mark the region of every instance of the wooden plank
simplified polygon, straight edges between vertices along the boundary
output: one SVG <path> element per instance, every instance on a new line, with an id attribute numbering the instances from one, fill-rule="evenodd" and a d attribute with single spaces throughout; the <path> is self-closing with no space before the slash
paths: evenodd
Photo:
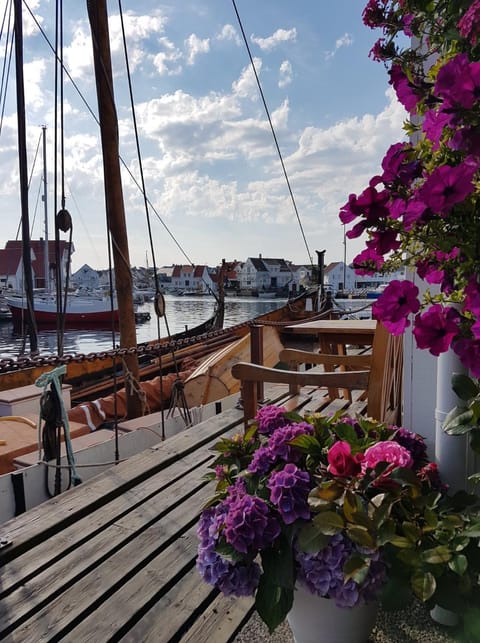
<path id="1" fill-rule="evenodd" d="M 199 447 L 220 436 L 227 431 L 240 425 L 243 419 L 242 411 L 236 409 L 230 409 L 174 436 L 159 445 L 134 456 L 76 488 L 72 489 L 13 519 L 1 526 L 0 535 L 12 541 L 12 545 L 0 553 L 0 566 L 23 551 L 55 533 L 130 489 L 152 475 L 193 452 Z"/>
<path id="2" fill-rule="evenodd" d="M 139 605 L 145 603 L 150 592 L 162 594 L 182 576 L 188 568 L 193 567 L 197 549 L 196 520 L 201 507 L 210 493 L 210 489 L 204 489 L 204 495 L 193 496 L 184 504 L 172 511 L 168 518 L 136 534 L 134 538 L 101 562 L 89 567 L 88 571 L 76 576 L 74 583 L 66 585 L 58 595 L 53 594 L 47 602 L 36 603 L 35 612 L 15 629 L 15 636 L 21 641 L 34 640 L 57 640 L 77 627 L 77 635 L 70 639 L 77 641 L 106 640 L 133 617 Z M 124 592 L 130 588 L 132 600 L 126 602 L 119 600 L 116 591 Z M 72 570 L 77 570 L 83 555 L 80 548 L 75 560 L 71 560 Z M 177 526 L 183 528 L 186 520 L 195 522 L 191 527 L 182 533 Z M 24 599 L 29 595 L 29 588 L 24 587 Z M 33 604 L 38 600 L 35 594 L 30 595 Z M 87 635 L 88 631 L 95 631 L 94 639 Z M 61 573 L 57 564 L 55 572 Z M 15 617 L 10 610 L 7 615 Z"/>
<path id="3" fill-rule="evenodd" d="M 254 607 L 254 600 L 250 597 L 228 597 L 218 596 L 217 599 L 210 604 L 196 621 L 192 628 L 181 638 L 177 639 L 179 643 L 210 643 L 214 641 L 220 643 L 226 643 L 235 637 L 252 615 Z"/>
<path id="4" fill-rule="evenodd" d="M 139 619 L 136 623 L 131 625 L 125 633 L 120 633 L 122 643 L 160 643 L 164 641 L 171 641 L 174 637 L 178 638 L 179 629 L 188 628 L 191 621 L 196 619 L 200 611 L 211 600 L 212 594 L 216 596 L 216 591 L 213 587 L 202 581 L 195 566 L 174 584 L 168 592 L 159 598 L 151 605 L 146 602 L 149 611 L 143 610 L 138 614 Z"/>
<path id="5" fill-rule="evenodd" d="M 156 495 L 147 497 L 139 504 L 138 498 L 124 499 L 121 507 L 117 501 L 113 507 L 102 508 L 93 519 L 87 518 L 75 525 L 77 534 L 72 533 L 72 529 L 58 535 L 8 564 L 3 570 L 0 609 L 0 616 L 6 622 L 9 618 L 4 616 L 4 611 L 10 611 L 17 618 L 32 607 L 23 603 L 23 597 L 25 589 L 35 595 L 35 602 L 39 603 L 60 592 L 62 587 L 69 583 L 73 583 L 76 576 L 86 573 L 90 568 L 131 540 L 137 533 L 154 525 L 165 516 L 165 520 L 171 520 L 170 512 L 178 502 L 186 500 L 193 514 L 189 516 L 185 512 L 184 521 L 186 526 L 198 510 L 198 506 L 190 506 L 189 497 L 197 493 L 199 506 L 207 500 L 208 492 L 203 490 L 205 483 L 203 477 L 207 470 L 206 466 L 201 466 L 183 477 L 178 485 L 162 488 L 159 484 Z M 106 509 L 111 515 L 109 521 L 102 519 Z M 135 504 L 131 507 L 127 506 L 132 499 Z M 70 543 L 69 536 L 74 539 L 78 542 Z M 167 479 L 169 472 L 162 472 Z M 212 455 L 208 462 L 213 460 Z"/>

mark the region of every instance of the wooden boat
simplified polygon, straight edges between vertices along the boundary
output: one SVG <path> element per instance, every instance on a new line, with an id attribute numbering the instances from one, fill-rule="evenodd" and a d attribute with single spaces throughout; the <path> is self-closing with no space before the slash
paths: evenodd
<path id="1" fill-rule="evenodd" d="M 76 328 L 87 326 L 105 325 L 113 323 L 118 323 L 119 319 L 118 307 L 114 300 L 107 297 L 84 296 L 80 297 L 69 295 L 67 299 L 66 309 L 64 313 L 65 327 Z M 34 315 L 37 325 L 56 325 L 58 316 L 56 298 L 52 296 L 35 296 L 34 301 Z M 13 322 L 20 325 L 26 317 L 27 299 L 21 295 L 6 295 L 5 300 L 12 314 Z"/>

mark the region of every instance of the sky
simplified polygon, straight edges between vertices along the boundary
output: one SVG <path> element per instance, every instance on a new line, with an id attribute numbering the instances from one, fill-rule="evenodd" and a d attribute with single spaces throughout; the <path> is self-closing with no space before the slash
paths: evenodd
<path id="1" fill-rule="evenodd" d="M 235 0 L 130 0 L 107 2 L 122 164 L 131 170 L 122 174 L 131 266 L 158 266 L 189 263 L 216 266 L 223 259 L 245 261 L 248 256 L 279 257 L 302 265 L 317 261 L 316 251 L 325 250 L 325 263 L 352 259 L 363 247 L 363 240 L 344 240 L 344 231 L 337 214 L 351 193 L 361 192 L 378 170 L 388 146 L 406 137 L 402 127 L 406 114 L 395 98 L 384 66 L 368 57 L 369 51 L 381 34 L 363 26 L 361 15 L 367 0 Z M 64 2 L 63 16 L 63 59 L 67 73 L 63 75 L 63 135 L 55 129 L 54 0 L 25 0 L 24 5 L 24 66 L 28 162 L 30 181 L 29 212 L 32 239 L 45 236 L 40 137 L 46 125 L 47 153 L 47 226 L 52 239 L 55 204 L 59 210 L 62 179 L 60 169 L 54 182 L 54 139 L 63 140 L 63 157 L 57 152 L 57 168 L 63 167 L 65 206 L 72 216 L 75 252 L 72 257 L 73 272 L 85 264 L 97 269 L 108 267 L 103 169 L 97 114 L 91 35 L 85 1 Z M 18 235 L 20 214 L 15 76 L 13 59 L 6 89 L 0 135 L 0 193 L 2 212 L 0 247 Z M 250 49 L 288 178 L 287 182 L 235 10 L 235 4 Z M 133 104 L 130 99 L 119 11 L 123 11 Z M 4 64 L 7 40 L 4 26 L 0 41 L 0 55 Z M 142 167 L 149 209 L 140 188 Z M 3 26 L 7 1 L 0 0 Z M 135 138 L 134 118 L 138 129 L 138 147 Z"/>

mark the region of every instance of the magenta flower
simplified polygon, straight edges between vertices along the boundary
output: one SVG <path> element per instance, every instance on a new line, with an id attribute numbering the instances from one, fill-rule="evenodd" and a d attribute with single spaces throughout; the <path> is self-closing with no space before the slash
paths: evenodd
<path id="1" fill-rule="evenodd" d="M 353 259 L 353 266 L 357 274 L 362 275 L 372 275 L 379 271 L 384 263 L 384 259 L 383 256 L 379 255 L 374 248 L 366 248 Z"/>
<path id="2" fill-rule="evenodd" d="M 420 175 L 420 162 L 417 160 L 410 161 L 408 152 L 412 149 L 411 144 L 400 142 L 390 146 L 382 162 L 382 167 L 384 171 L 381 178 L 384 183 L 399 182 L 405 185 L 409 185 L 412 180 Z"/>
<path id="3" fill-rule="evenodd" d="M 444 165 L 436 168 L 426 180 L 424 184 L 419 191 L 419 198 L 434 212 L 441 215 L 447 214 L 450 209 L 456 204 L 465 200 L 474 190 L 473 179 L 477 167 L 465 162 L 457 166 Z"/>
<path id="4" fill-rule="evenodd" d="M 450 126 L 454 117 L 453 113 L 446 113 L 442 111 L 436 111 L 433 109 L 428 110 L 423 119 L 422 128 L 428 139 L 432 141 L 434 150 L 438 149 L 440 144 L 440 140 L 443 134 L 445 127 Z"/>
<path id="5" fill-rule="evenodd" d="M 474 0 L 458 23 L 458 27 L 461 35 L 466 39 L 468 39 L 473 46 L 477 44 L 480 33 L 480 0 Z"/>
<path id="6" fill-rule="evenodd" d="M 419 289 L 409 281 L 405 280 L 401 281 L 397 280 L 392 280 L 379 298 L 372 306 L 372 311 L 373 317 L 381 321 L 392 335 L 401 335 L 410 324 L 408 317 L 411 313 L 417 313 L 420 307 L 420 303 L 418 299 Z"/>
<path id="7" fill-rule="evenodd" d="M 459 333 L 459 314 L 453 307 L 444 307 L 440 304 L 433 304 L 425 313 L 416 316 L 413 330 L 418 348 L 428 349 L 430 353 L 436 356 L 447 351 L 451 344 L 453 339 Z"/>
<path id="8" fill-rule="evenodd" d="M 480 339 L 461 338 L 454 341 L 452 345 L 454 352 L 459 356 L 460 360 L 465 368 L 468 369 L 473 377 L 480 378 Z"/>
<path id="9" fill-rule="evenodd" d="M 389 83 L 393 86 L 399 101 L 409 113 L 414 113 L 420 98 L 418 90 L 409 80 L 399 65 L 392 65 L 392 66 L 389 72 L 390 79 Z"/>
<path id="10" fill-rule="evenodd" d="M 413 463 L 412 456 L 408 450 L 397 442 L 393 441 L 383 441 L 377 443 L 366 449 L 361 465 L 362 473 L 365 473 L 367 469 L 374 469 L 378 463 L 389 463 L 390 466 L 383 471 L 381 477 L 382 480 L 388 477 L 393 470 L 398 467 L 411 467 Z"/>
<path id="11" fill-rule="evenodd" d="M 361 462 L 363 459 L 363 454 L 358 453 L 354 456 L 351 451 L 351 445 L 345 441 L 338 441 L 332 445 L 327 454 L 328 464 L 328 471 L 335 476 L 345 477 L 356 476 L 361 470 Z"/>
<path id="12" fill-rule="evenodd" d="M 480 285 L 477 280 L 477 276 L 472 276 L 469 281 L 465 289 L 465 300 L 464 304 L 465 308 L 471 312 L 475 317 L 480 318 Z"/>
<path id="13" fill-rule="evenodd" d="M 436 95 L 444 100 L 444 107 L 471 109 L 478 100 L 480 89 L 480 63 L 476 62 L 469 62 L 467 54 L 461 53 L 441 67 L 438 73 L 435 85 L 434 92 Z"/>
<path id="14" fill-rule="evenodd" d="M 370 240 L 366 242 L 367 247 L 373 249 L 380 257 L 392 251 L 396 250 L 400 247 L 400 243 L 397 232 L 391 229 L 374 231 L 371 235 Z"/>

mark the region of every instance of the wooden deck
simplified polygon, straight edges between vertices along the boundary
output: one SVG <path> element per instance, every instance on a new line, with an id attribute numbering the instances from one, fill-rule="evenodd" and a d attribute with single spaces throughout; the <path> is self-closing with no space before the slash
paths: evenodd
<path id="1" fill-rule="evenodd" d="M 196 529 L 199 512 L 214 489 L 202 479 L 214 457 L 209 448 L 221 437 L 243 430 L 243 412 L 236 409 L 230 409 L 147 450 L 83 484 L 5 523 L 0 531 L 0 640 L 25 642 L 52 641 L 92 642 L 115 641 L 145 642 L 210 641 L 221 643 L 233 640 L 253 612 L 253 598 L 225 598 L 201 580 L 195 568 L 197 542 Z M 285 385 L 267 389 L 270 400 L 293 408 L 314 410 L 326 404 L 325 391 L 307 391 L 292 398 Z M 349 409 L 360 411 L 366 402 L 357 399 Z M 335 400 L 326 410 L 331 411 L 349 402 Z"/>

